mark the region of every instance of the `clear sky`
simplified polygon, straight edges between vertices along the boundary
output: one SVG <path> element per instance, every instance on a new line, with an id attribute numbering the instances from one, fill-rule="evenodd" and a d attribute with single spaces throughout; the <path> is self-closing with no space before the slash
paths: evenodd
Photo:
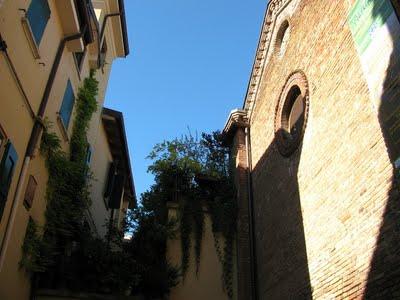
<path id="1" fill-rule="evenodd" d="M 188 132 L 188 127 L 194 132 L 221 130 L 231 110 L 242 106 L 247 87 L 267 0 L 125 0 L 125 4 L 130 48 L 130 55 L 125 59 L 119 59 L 114 62 L 105 102 L 106 106 L 123 112 L 124 117 L 137 197 L 153 183 L 153 177 L 146 172 L 150 162 L 146 157 L 156 143 L 177 137 Z"/>

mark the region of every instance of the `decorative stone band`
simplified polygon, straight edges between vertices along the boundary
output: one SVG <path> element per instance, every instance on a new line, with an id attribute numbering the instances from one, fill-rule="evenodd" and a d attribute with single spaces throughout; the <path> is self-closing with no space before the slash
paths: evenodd
<path id="1" fill-rule="evenodd" d="M 263 71 L 271 51 L 273 51 L 273 46 L 272 39 L 277 17 L 290 3 L 292 8 L 288 15 L 292 14 L 299 2 L 299 0 L 270 0 L 264 19 L 255 58 L 244 104 L 244 110 L 248 111 L 248 115 L 250 119 Z"/>
<path id="2" fill-rule="evenodd" d="M 309 108 L 309 87 L 307 78 L 303 71 L 299 70 L 292 73 L 288 78 L 282 89 L 275 111 L 275 138 L 279 152 L 284 156 L 289 156 L 297 150 L 302 141 L 307 123 Z M 302 102 L 302 111 L 301 115 L 302 121 L 300 129 L 295 135 L 288 132 L 290 127 L 288 117 L 291 113 L 292 108 L 295 100 L 291 95 L 295 88 L 298 94 L 297 96 Z"/>

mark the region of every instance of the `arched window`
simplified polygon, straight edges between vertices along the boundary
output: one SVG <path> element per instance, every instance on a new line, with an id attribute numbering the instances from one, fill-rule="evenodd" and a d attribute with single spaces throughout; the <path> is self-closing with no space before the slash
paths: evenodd
<path id="1" fill-rule="evenodd" d="M 290 32 L 289 24 L 288 20 L 284 20 L 281 24 L 278 31 L 276 38 L 275 48 L 275 52 L 281 57 L 284 55 L 289 38 Z"/>
<path id="2" fill-rule="evenodd" d="M 296 72 L 290 76 L 281 92 L 276 111 L 275 122 L 275 132 L 278 149 L 283 156 L 289 156 L 297 149 L 301 142 L 304 134 L 308 115 L 309 95 L 307 79 L 302 72 Z"/>

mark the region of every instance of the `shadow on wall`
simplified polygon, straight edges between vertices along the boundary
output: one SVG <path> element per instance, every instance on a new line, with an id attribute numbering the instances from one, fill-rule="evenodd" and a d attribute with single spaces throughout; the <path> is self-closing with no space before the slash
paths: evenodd
<path id="1" fill-rule="evenodd" d="M 270 145 L 253 169 L 252 175 L 253 181 L 253 190 L 258 192 L 254 194 L 254 214 L 256 247 L 259 294 L 259 299 L 311 299 L 312 295 L 306 249 L 298 181 L 297 177 L 301 153 L 301 146 L 288 158 L 283 157 L 276 147 L 275 139 Z"/>
<path id="2" fill-rule="evenodd" d="M 388 195 L 387 202 L 376 246 L 370 266 L 366 288 L 364 296 L 365 299 L 396 299 L 400 298 L 400 216 L 399 167 L 396 171 L 395 165 L 400 156 L 400 37 L 400 27 L 395 25 L 399 22 L 400 3 L 396 0 L 391 0 L 397 11 L 397 16 L 393 14 L 389 22 L 388 30 L 393 48 L 387 68 L 383 88 L 378 107 L 379 120 L 390 160 L 393 165 L 393 175 L 390 189 Z M 374 0 L 374 5 L 373 12 L 374 18 L 387 18 L 383 15 L 382 0 Z"/>

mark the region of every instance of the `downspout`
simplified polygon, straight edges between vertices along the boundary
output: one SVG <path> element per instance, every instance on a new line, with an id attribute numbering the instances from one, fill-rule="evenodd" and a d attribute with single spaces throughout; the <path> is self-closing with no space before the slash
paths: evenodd
<path id="1" fill-rule="evenodd" d="M 8 65 L 11 71 L 12 71 L 13 77 L 18 86 L 19 90 L 22 95 L 27 108 L 30 115 L 32 119 L 36 119 L 34 118 L 36 117 L 31 105 L 20 80 L 13 63 L 9 56 L 8 52 L 7 51 L 7 45 L 0 33 L 0 51 L 2 51 L 6 59 Z"/>
<path id="2" fill-rule="evenodd" d="M 103 43 L 105 31 L 106 26 L 107 22 L 110 17 L 121 16 L 121 12 L 117 13 L 114 13 L 106 14 L 103 21 L 100 33 L 98 45 L 98 68 L 100 68 L 100 61 L 101 47 Z"/>
<path id="3" fill-rule="evenodd" d="M 0 261 L 0 272 L 2 271 L 4 264 L 6 251 L 10 240 L 16 217 L 18 207 L 22 192 L 22 188 L 24 185 L 27 172 L 36 147 L 43 129 L 43 119 L 50 94 L 61 60 L 65 47 L 67 42 L 78 39 L 83 37 L 87 29 L 86 25 L 80 33 L 64 37 L 60 42 L 48 79 L 45 88 L 44 92 L 35 121 L 27 147 L 23 164 L 18 181 L 15 194 L 14 195 L 13 202 L 7 224 L 4 238 L 1 244 Z"/>
<path id="4" fill-rule="evenodd" d="M 251 299 L 256 300 L 258 299 L 258 282 L 257 273 L 256 250 L 255 244 L 256 240 L 255 238 L 254 223 L 254 214 L 253 195 L 252 172 L 251 142 L 250 137 L 250 128 L 248 125 L 245 129 L 245 144 L 247 156 L 247 162 L 248 170 L 247 174 L 248 178 L 247 183 L 248 187 L 248 200 L 249 220 L 250 242 L 250 261 L 251 273 L 252 291 L 252 295 Z"/>

